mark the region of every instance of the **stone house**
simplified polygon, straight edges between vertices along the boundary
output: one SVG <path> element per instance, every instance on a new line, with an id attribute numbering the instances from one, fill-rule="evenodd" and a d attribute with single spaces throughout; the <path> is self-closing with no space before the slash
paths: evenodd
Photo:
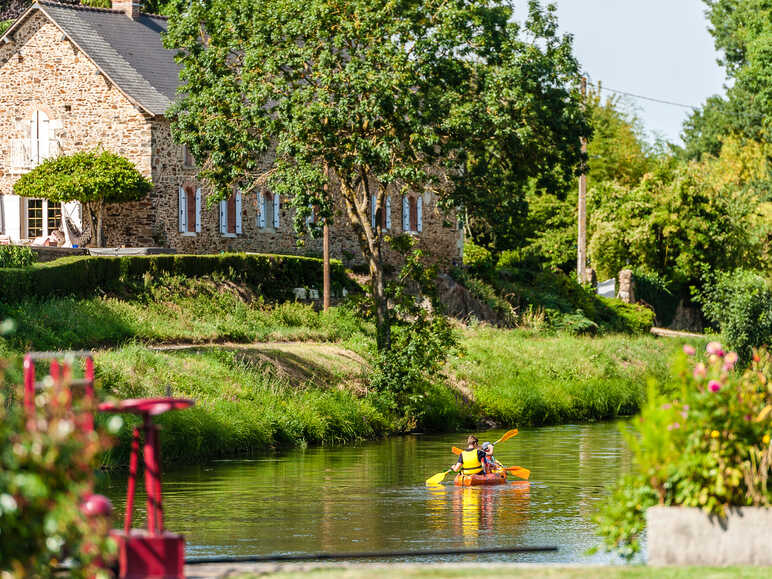
<path id="1" fill-rule="evenodd" d="M 196 179 L 195 163 L 184 147 L 175 143 L 165 113 L 177 93 L 179 67 L 160 41 L 167 24 L 164 17 L 139 12 L 139 0 L 113 0 L 111 11 L 43 0 L 34 3 L 0 38 L 0 233 L 13 243 L 26 243 L 58 228 L 64 230 L 69 244 L 77 243 L 84 224 L 79 203 L 57 204 L 14 196 L 12 186 L 19 176 L 51 156 L 102 147 L 129 158 L 155 186 L 149 197 L 139 202 L 108 205 L 105 214 L 104 237 L 106 246 L 163 246 L 187 253 L 238 251 L 321 254 L 321 241 L 310 239 L 301 250 L 297 247 L 289 205 L 266 189 L 242 198 L 240 193 L 211 207 L 206 204 L 207 191 Z M 460 260 L 464 237 L 454 217 L 441 215 L 431 194 L 390 195 L 384 225 L 394 233 L 409 232 L 416 235 L 420 246 L 445 263 Z M 330 233 L 332 256 L 351 262 L 361 260 L 359 246 L 341 208 Z"/>

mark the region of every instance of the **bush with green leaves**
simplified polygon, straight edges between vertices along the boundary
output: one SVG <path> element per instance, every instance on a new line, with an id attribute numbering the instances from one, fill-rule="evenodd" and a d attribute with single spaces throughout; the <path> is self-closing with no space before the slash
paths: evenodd
<path id="1" fill-rule="evenodd" d="M 107 577 L 106 571 L 95 568 L 98 558 L 105 560 L 115 551 L 115 543 L 107 537 L 107 522 L 104 518 L 89 519 L 81 510 L 80 506 L 85 496 L 91 492 L 96 459 L 106 446 L 105 441 L 95 432 L 87 432 L 80 427 L 77 418 L 64 402 L 66 398 L 65 391 L 53 388 L 36 397 L 36 419 L 29 421 L 21 407 L 22 392 L 15 392 L 9 401 L 0 394 L 0 571 L 18 577 L 47 577 L 53 575 L 53 568 L 67 559 L 70 566 L 68 577 Z"/>
<path id="2" fill-rule="evenodd" d="M 374 352 L 374 370 L 370 382 L 377 400 L 384 409 L 402 416 L 402 430 L 411 430 L 426 421 L 427 415 L 435 410 L 426 397 L 436 394 L 435 382 L 450 355 L 458 348 L 457 337 L 447 318 L 442 312 L 434 283 L 437 268 L 424 266 L 422 251 L 414 249 L 412 238 L 397 239 L 393 246 L 405 255 L 405 262 L 397 278 L 387 285 L 387 295 L 393 306 L 390 313 L 392 340 L 390 349 Z"/>
<path id="3" fill-rule="evenodd" d="M 36 262 L 37 260 L 37 255 L 33 250 L 28 247 L 20 246 L 7 245 L 5 246 L 0 246 L 0 268 L 24 268 Z"/>
<path id="4" fill-rule="evenodd" d="M 753 348 L 772 344 L 772 283 L 757 272 L 740 269 L 731 272 L 720 273 L 711 278 L 711 283 L 706 284 L 704 290 L 698 294 L 706 317 L 718 325 L 723 335 L 731 347 L 736 349 L 744 359 L 748 359 Z"/>
<path id="5" fill-rule="evenodd" d="M 684 346 L 684 353 L 674 364 L 673 375 L 678 387 L 668 395 L 662 394 L 654 383 L 650 383 L 647 401 L 631 432 L 625 432 L 634 460 L 634 473 L 622 480 L 595 517 L 606 546 L 626 558 L 632 558 L 640 549 L 639 539 L 645 527 L 645 510 L 654 505 L 697 507 L 709 514 L 724 518 L 728 507 L 771 505 L 772 489 L 766 485 L 772 469 L 772 356 L 765 350 L 755 352 L 749 367 L 743 371 L 735 367 L 739 358 L 735 352 L 725 353 L 718 341 L 707 344 L 704 360 L 697 358 L 693 347 Z"/>
<path id="6" fill-rule="evenodd" d="M 493 271 L 495 261 L 491 251 L 484 247 L 475 244 L 470 241 L 464 243 L 463 252 L 463 264 L 471 271 L 476 274 L 489 278 Z"/>
<path id="7" fill-rule="evenodd" d="M 55 202 L 80 201 L 89 215 L 92 234 L 91 238 L 99 248 L 102 244 L 102 218 L 105 204 L 134 201 L 144 198 L 152 190 L 152 183 L 141 174 L 133 163 L 126 158 L 106 150 L 80 152 L 48 159 L 20 178 L 13 186 L 14 193 L 23 197 L 40 198 Z"/>

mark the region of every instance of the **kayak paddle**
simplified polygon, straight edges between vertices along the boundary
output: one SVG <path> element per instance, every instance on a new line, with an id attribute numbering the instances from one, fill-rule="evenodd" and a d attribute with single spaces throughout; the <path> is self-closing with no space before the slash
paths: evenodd
<path id="1" fill-rule="evenodd" d="M 426 485 L 431 486 L 440 484 L 448 473 L 452 472 L 452 468 L 432 476 L 426 480 Z"/>
<path id="2" fill-rule="evenodd" d="M 504 469 L 507 473 L 522 479 L 528 480 L 530 476 L 530 470 L 523 467 L 515 466 L 505 467 Z"/>

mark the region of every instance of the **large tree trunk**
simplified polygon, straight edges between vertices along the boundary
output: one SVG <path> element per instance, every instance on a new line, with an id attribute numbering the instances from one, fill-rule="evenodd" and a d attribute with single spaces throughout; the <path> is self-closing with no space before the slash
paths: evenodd
<path id="1" fill-rule="evenodd" d="M 90 202 L 86 204 L 90 220 L 91 239 L 94 240 L 95 247 L 102 247 L 102 233 L 103 211 L 103 203 Z"/>
<path id="2" fill-rule="evenodd" d="M 351 186 L 350 182 L 342 178 L 340 184 L 341 194 L 347 210 L 347 214 L 359 241 L 362 254 L 368 264 L 371 277 L 371 288 L 373 296 L 376 318 L 376 342 L 378 351 L 384 351 L 391 348 L 391 330 L 385 286 L 383 258 L 381 244 L 382 238 L 380 209 L 376 216 L 376 228 L 372 227 L 368 212 L 370 204 L 370 191 L 365 173 L 357 180 L 357 187 Z M 376 206 L 382 209 L 385 199 L 385 190 L 379 186 L 376 196 Z"/>

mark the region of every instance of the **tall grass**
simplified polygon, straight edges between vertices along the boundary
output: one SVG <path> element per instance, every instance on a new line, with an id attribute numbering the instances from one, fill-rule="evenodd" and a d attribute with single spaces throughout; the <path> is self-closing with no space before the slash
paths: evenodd
<path id="1" fill-rule="evenodd" d="M 157 420 L 162 426 L 164 458 L 173 461 L 196 462 L 212 457 L 258 453 L 277 445 L 334 444 L 379 436 L 390 431 L 390 421 L 368 400 L 331 385 L 327 388 L 295 386 L 275 374 L 271 366 L 238 352 L 221 349 L 208 349 L 199 351 L 157 352 L 138 346 L 128 346 L 119 350 L 99 354 L 96 359 L 97 377 L 102 389 L 101 396 L 122 399 L 171 395 L 195 399 L 196 403 L 193 408 L 161 415 Z M 130 417 L 112 458 L 121 463 L 127 453 L 130 428 L 137 422 Z"/>
<path id="2" fill-rule="evenodd" d="M 614 335 L 592 338 L 562 334 L 546 336 L 524 331 L 483 328 L 464 332 L 463 344 L 467 353 L 452 361 L 451 367 L 459 378 L 471 385 L 480 412 L 503 424 L 512 425 L 534 425 L 597 420 L 635 413 L 644 399 L 647 379 L 650 375 L 665 385 L 669 380 L 669 360 L 683 342 L 645 337 Z"/>

